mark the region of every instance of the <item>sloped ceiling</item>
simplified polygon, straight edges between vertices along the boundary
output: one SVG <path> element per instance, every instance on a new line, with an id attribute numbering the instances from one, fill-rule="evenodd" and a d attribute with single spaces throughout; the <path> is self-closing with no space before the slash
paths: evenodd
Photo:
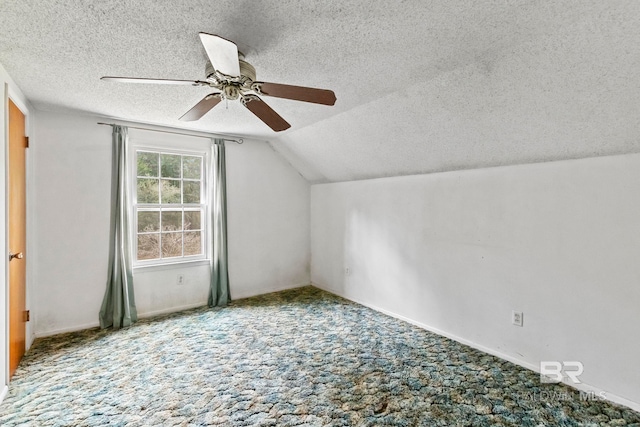
<path id="1" fill-rule="evenodd" d="M 640 1 L 396 1 L 209 1 L 185 0 L 150 2 L 104 0 L 99 2 L 3 0 L 0 4 L 0 61 L 37 109 L 86 113 L 162 125 L 259 138 L 270 142 L 311 182 L 325 182 L 640 152 Z M 203 79 L 205 56 L 197 35 L 201 31 L 218 34 L 236 42 L 256 68 L 259 80 L 333 89 L 338 99 L 334 108 L 273 98 L 264 99 L 293 125 L 290 130 L 276 134 L 237 103 L 221 104 L 199 121 L 186 125 L 176 120 L 207 93 L 207 88 L 117 84 L 99 81 L 102 75 L 187 79 Z"/>

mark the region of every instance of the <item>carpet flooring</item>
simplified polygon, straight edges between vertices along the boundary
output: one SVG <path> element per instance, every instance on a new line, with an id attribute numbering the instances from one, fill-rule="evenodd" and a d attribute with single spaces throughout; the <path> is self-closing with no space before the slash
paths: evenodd
<path id="1" fill-rule="evenodd" d="M 15 374 L 6 399 L 0 407 L 1 426 L 458 426 L 563 426 L 640 425 L 640 413 L 599 400 L 583 400 L 577 392 L 567 386 L 540 383 L 538 374 L 312 287 L 307 287 L 236 301 L 226 308 L 198 309 L 141 321 L 129 328 L 117 331 L 94 329 L 36 340 Z"/>

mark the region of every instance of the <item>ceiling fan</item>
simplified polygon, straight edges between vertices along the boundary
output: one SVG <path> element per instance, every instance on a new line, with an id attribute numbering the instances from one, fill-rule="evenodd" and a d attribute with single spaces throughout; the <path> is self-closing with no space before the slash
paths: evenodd
<path id="1" fill-rule="evenodd" d="M 198 120 L 223 100 L 239 100 L 249 110 L 273 130 L 277 132 L 288 129 L 291 125 L 263 101 L 258 95 L 262 95 L 326 105 L 334 105 L 336 100 L 334 92 L 330 90 L 256 81 L 256 75 L 255 68 L 244 60 L 244 55 L 238 51 L 236 44 L 219 36 L 206 33 L 199 33 L 200 39 L 204 47 L 209 60 L 206 65 L 205 70 L 206 78 L 202 80 L 176 80 L 104 76 L 100 80 L 135 83 L 185 85 L 210 87 L 216 90 L 205 97 L 179 119 L 183 121 L 193 121 Z"/>

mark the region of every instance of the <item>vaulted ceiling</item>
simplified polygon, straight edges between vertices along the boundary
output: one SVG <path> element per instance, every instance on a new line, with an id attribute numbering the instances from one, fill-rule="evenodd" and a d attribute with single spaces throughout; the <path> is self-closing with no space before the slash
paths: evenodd
<path id="1" fill-rule="evenodd" d="M 294 1 L 290 0 L 234 1 L 179 0 L 160 2 L 105 0 L 99 2 L 4 0 L 0 4 L 0 62 L 37 109 L 97 115 L 168 126 L 253 137 L 268 141 L 311 182 L 326 182 L 640 152 L 640 1 L 577 1 L 349 1 Z M 99 81 L 105 75 L 182 79 L 204 79 L 205 54 L 197 35 L 201 31 L 220 35 L 237 43 L 257 72 L 259 80 L 333 89 L 339 101 L 332 107 L 264 97 L 293 127 L 276 134 L 238 103 L 221 104 L 197 122 L 185 123 L 176 120 L 208 93 L 206 87 L 130 85 Z"/>

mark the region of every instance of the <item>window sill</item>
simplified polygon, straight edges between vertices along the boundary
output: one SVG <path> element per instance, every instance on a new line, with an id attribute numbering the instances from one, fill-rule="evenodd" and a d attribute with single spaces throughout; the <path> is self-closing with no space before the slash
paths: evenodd
<path id="1" fill-rule="evenodd" d="M 171 270 L 179 268 L 187 268 L 200 266 L 205 265 L 210 265 L 210 259 L 197 259 L 199 260 L 179 261 L 175 262 L 158 264 L 143 265 L 133 266 L 133 273 L 141 273 L 151 271 Z"/>

